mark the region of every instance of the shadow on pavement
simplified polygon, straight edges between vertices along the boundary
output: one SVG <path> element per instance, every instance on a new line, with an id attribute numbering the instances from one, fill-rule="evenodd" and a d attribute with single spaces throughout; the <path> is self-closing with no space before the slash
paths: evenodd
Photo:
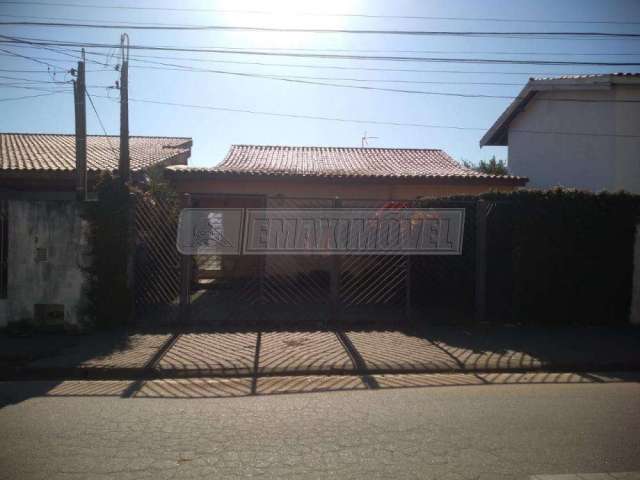
<path id="1" fill-rule="evenodd" d="M 128 352 L 131 348 L 131 337 L 126 330 L 107 331 L 84 335 L 55 333 L 37 333 L 27 336 L 16 336 L 5 333 L 0 335 L 0 368 L 15 369 L 19 370 L 33 366 L 40 366 L 54 370 L 62 366 L 72 367 L 82 365 L 97 358 L 106 358 L 120 352 Z M 0 408 L 12 403 L 16 403 L 34 396 L 46 395 L 49 390 L 62 382 L 62 379 L 40 383 L 35 389 L 17 389 L 18 395 L 14 395 L 10 398 L 0 392 Z"/>
<path id="2" fill-rule="evenodd" d="M 46 380 L 57 377 L 61 381 L 41 381 L 28 388 L 12 390 L 16 395 L 0 394 L 2 406 L 36 396 L 82 395 L 111 395 L 126 398 L 207 398 L 357 389 L 376 389 L 428 386 L 494 385 L 520 383 L 596 383 L 608 381 L 637 381 L 635 374 L 595 375 L 586 372 L 614 372 L 639 368 L 640 331 L 633 328 L 576 327 L 556 328 L 490 327 L 482 328 L 450 327 L 421 327 L 380 322 L 348 328 L 304 329 L 256 328 L 252 324 L 240 329 L 237 325 L 147 329 L 134 332 L 121 331 L 74 337 L 54 352 L 22 362 L 20 366 L 43 374 L 25 378 Z M 87 385 L 77 381 L 85 379 L 100 380 Z"/>
<path id="3" fill-rule="evenodd" d="M 40 397 L 52 398 L 61 397 L 113 397 L 135 399 L 206 399 L 243 397 L 285 394 L 293 394 L 366 390 L 382 390 L 406 388 L 519 385 L 549 384 L 562 385 L 627 382 L 640 382 L 640 374 L 626 372 L 606 374 L 588 373 L 537 373 L 448 374 L 371 375 L 374 385 L 360 376 L 311 376 L 240 378 L 204 378 L 132 381 L 120 380 L 84 381 L 80 380 L 21 382 L 5 382 L 1 387 L 3 406 L 18 403 L 29 398 Z"/>

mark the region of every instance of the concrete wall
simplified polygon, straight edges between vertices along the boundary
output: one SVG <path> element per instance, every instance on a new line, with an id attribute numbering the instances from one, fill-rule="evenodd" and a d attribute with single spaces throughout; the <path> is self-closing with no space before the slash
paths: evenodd
<path id="1" fill-rule="evenodd" d="M 84 277 L 81 267 L 86 249 L 86 229 L 78 214 L 79 205 L 74 201 L 9 200 L 8 279 L 8 298 L 0 301 L 0 326 L 5 326 L 8 322 L 34 318 L 34 304 L 64 304 L 64 323 L 76 324 L 81 320 L 82 296 Z M 46 249 L 47 259 L 43 261 L 36 259 L 38 248 Z"/>
<path id="2" fill-rule="evenodd" d="M 513 121 L 509 129 L 509 169 L 512 174 L 530 177 L 530 182 L 527 186 L 531 188 L 550 188 L 556 186 L 563 186 L 595 191 L 605 190 L 614 191 L 622 189 L 640 194 L 640 103 L 614 103 L 615 100 L 629 99 L 640 100 L 640 88 L 620 85 L 608 90 L 564 90 L 540 92 Z M 596 102 L 560 102 L 558 99 L 597 100 Z M 570 135 L 530 133 L 531 131 L 544 132 L 564 132 Z M 585 132 L 597 132 L 601 135 L 580 135 Z M 601 134 L 614 134 L 619 136 L 607 136 Z M 629 135 L 637 137 L 623 137 Z"/>

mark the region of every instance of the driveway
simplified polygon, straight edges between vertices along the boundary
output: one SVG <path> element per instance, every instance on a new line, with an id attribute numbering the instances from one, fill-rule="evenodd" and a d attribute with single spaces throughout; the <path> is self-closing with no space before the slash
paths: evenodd
<path id="1" fill-rule="evenodd" d="M 140 377 L 251 376 L 280 375 L 438 373 L 473 372 L 519 372 L 539 370 L 570 371 L 627 370 L 640 369 L 640 331 L 630 328 L 566 328 L 558 329 L 504 328 L 467 330 L 460 328 L 331 330 L 303 331 L 191 331 L 154 333 L 121 331 L 76 337 L 71 345 L 63 343 L 56 352 L 47 351 L 46 356 L 33 351 L 33 359 L 10 363 L 1 370 L 5 377 L 16 376 L 116 378 Z M 5 339 L 1 342 L 10 343 L 13 350 L 22 350 L 25 357 L 30 348 L 37 348 L 43 341 L 30 339 Z"/>

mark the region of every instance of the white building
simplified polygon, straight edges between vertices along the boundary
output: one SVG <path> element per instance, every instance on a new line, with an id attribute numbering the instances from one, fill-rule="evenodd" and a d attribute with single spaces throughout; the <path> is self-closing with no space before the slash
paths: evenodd
<path id="1" fill-rule="evenodd" d="M 508 146 L 508 166 L 511 174 L 530 178 L 528 186 L 534 188 L 569 187 L 593 191 L 611 191 L 624 190 L 640 194 L 640 73 L 616 73 L 610 74 L 560 77 L 556 78 L 530 79 L 518 96 L 481 139 L 480 146 Z"/>

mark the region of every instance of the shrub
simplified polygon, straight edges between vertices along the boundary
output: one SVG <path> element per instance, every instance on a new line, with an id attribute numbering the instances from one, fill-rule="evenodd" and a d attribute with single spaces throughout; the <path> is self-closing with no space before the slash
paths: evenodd
<path id="1" fill-rule="evenodd" d="M 87 310 L 88 315 L 98 327 L 109 327 L 123 324 L 129 319 L 132 309 L 132 296 L 128 282 L 128 260 L 130 252 L 130 212 L 132 207 L 128 187 L 108 173 L 103 173 L 97 184 L 98 201 L 85 203 L 84 218 L 88 224 L 88 236 L 90 261 L 85 270 L 87 277 L 87 285 L 86 296 L 88 305 Z"/>
<path id="2" fill-rule="evenodd" d="M 489 193 L 479 197 L 491 204 L 487 222 L 487 320 L 500 322 L 558 324 L 574 323 L 587 324 L 620 324 L 628 322 L 632 287 L 634 237 L 640 214 L 640 196 L 627 193 L 594 193 L 563 189 L 554 189 L 549 191 L 524 190 L 508 193 Z M 452 268 L 447 275 L 455 283 L 467 289 L 474 288 L 475 243 L 466 230 L 476 228 L 472 210 L 468 208 L 463 251 L 465 274 L 464 279 L 453 276 L 460 273 L 455 267 L 462 259 L 448 261 L 446 269 Z M 478 197 L 453 197 L 446 199 L 422 201 L 422 207 L 458 206 L 459 202 L 476 202 Z M 467 294 L 458 289 L 450 292 L 451 296 Z M 426 263 L 435 261 L 427 258 Z"/>

